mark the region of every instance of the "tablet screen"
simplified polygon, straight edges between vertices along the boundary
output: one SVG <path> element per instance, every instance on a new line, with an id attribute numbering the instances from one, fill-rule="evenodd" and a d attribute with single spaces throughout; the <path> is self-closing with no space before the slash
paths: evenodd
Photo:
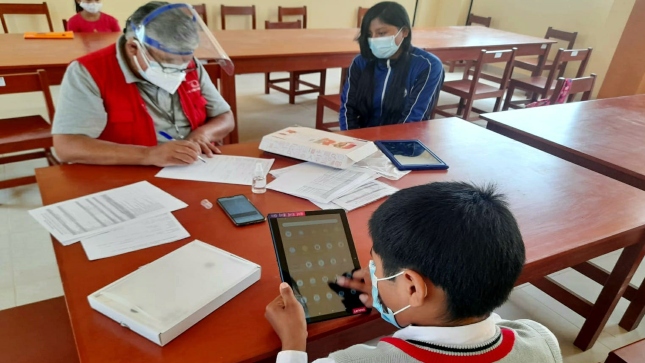
<path id="1" fill-rule="evenodd" d="M 438 164 L 442 164 L 439 160 L 432 155 L 422 144 L 416 141 L 404 141 L 400 142 L 381 142 L 392 154 L 401 165 L 419 165 Z"/>
<path id="2" fill-rule="evenodd" d="M 295 213 L 299 216 L 281 217 L 275 214 L 269 215 L 270 224 L 276 245 L 276 249 L 281 260 L 280 266 L 283 274 L 283 279 L 291 284 L 297 297 L 305 309 L 306 317 L 310 320 L 327 315 L 340 313 L 347 316 L 347 297 L 344 291 L 335 292 L 327 283 L 335 281 L 336 277 L 353 270 L 359 266 L 352 240 L 347 225 L 345 212 L 341 210 L 333 211 L 305 212 Z"/>

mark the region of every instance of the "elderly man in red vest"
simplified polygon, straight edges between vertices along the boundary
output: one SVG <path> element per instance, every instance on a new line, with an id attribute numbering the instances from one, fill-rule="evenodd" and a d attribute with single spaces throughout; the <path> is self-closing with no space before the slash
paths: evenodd
<path id="1" fill-rule="evenodd" d="M 57 154 L 61 161 L 92 164 L 120 164 L 164 166 L 190 164 L 196 161 L 201 153 L 209 157 L 220 152 L 215 145 L 234 129 L 234 120 L 229 106 L 220 95 L 201 64 L 192 57 L 199 43 L 197 24 L 187 5 L 153 1 L 139 8 L 127 22 L 125 34 L 113 45 L 80 58 L 69 65 L 63 80 L 52 131 Z M 169 143 L 163 132 L 176 140 Z"/>

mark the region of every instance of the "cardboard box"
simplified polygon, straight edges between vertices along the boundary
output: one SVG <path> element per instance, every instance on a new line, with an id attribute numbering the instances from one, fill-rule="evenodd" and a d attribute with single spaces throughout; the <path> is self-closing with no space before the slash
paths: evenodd
<path id="1" fill-rule="evenodd" d="M 342 169 L 346 168 L 378 151 L 373 142 L 315 129 L 295 126 L 264 136 L 259 147 L 261 150 L 281 155 Z"/>
<path id="2" fill-rule="evenodd" d="M 260 279 L 261 271 L 260 266 L 205 243 L 196 240 L 162 257 L 88 296 L 91 307 L 114 320 L 123 326 L 162 346 L 166 344 Z"/>

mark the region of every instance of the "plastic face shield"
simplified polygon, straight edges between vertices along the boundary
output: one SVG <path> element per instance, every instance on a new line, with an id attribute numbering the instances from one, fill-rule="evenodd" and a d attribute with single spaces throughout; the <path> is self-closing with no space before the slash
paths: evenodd
<path id="1" fill-rule="evenodd" d="M 156 49 L 172 54 L 185 56 L 195 54 L 199 59 L 217 62 L 225 72 L 230 75 L 234 74 L 234 65 L 224 50 L 198 14 L 191 5 L 183 3 L 178 3 L 174 4 L 169 4 L 158 8 L 146 16 L 139 25 L 129 24 L 136 37 L 141 43 Z M 180 9 L 185 12 L 187 16 L 192 18 L 196 25 L 200 41 L 198 48 L 193 52 L 182 51 L 165 46 L 156 39 L 146 35 L 145 27 L 158 16 L 164 12 L 173 9 Z"/>

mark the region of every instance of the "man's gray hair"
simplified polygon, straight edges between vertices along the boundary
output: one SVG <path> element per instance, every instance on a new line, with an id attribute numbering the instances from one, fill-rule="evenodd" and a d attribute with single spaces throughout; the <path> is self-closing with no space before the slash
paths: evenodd
<path id="1" fill-rule="evenodd" d="M 182 52 L 193 52 L 199 45 L 199 37 L 197 24 L 193 19 L 192 14 L 187 13 L 186 8 L 174 8 L 163 12 L 151 20 L 145 27 L 145 35 L 157 41 L 167 48 Z M 133 29 L 140 25 L 147 16 L 155 10 L 170 3 L 162 1 L 152 1 L 142 6 L 136 10 L 128 20 L 126 24 L 126 37 L 136 37 Z"/>

